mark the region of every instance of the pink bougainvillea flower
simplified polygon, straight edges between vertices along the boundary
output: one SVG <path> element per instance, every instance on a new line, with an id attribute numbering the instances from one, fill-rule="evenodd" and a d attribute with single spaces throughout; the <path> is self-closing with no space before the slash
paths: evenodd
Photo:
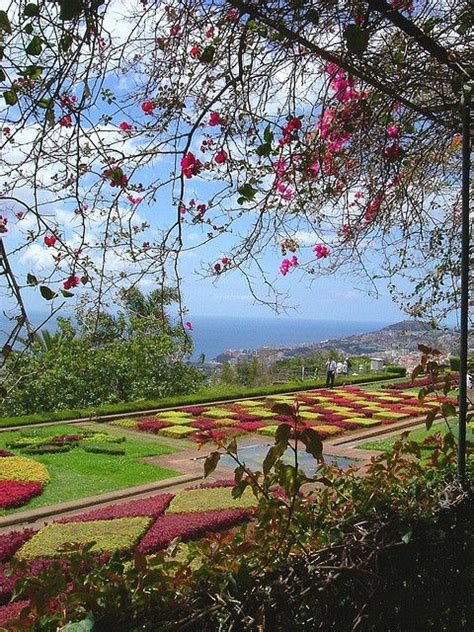
<path id="1" fill-rule="evenodd" d="M 227 21 L 231 22 L 235 22 L 238 21 L 239 17 L 239 13 L 236 9 L 232 9 L 228 11 L 226 17 Z"/>
<path id="2" fill-rule="evenodd" d="M 199 174 L 203 166 L 201 162 L 196 158 L 192 152 L 188 152 L 181 160 L 181 166 L 183 175 L 187 178 L 191 178 L 195 175 Z"/>
<path id="3" fill-rule="evenodd" d="M 124 121 L 119 124 L 119 128 L 123 131 L 129 131 L 133 129 L 132 125 Z"/>
<path id="4" fill-rule="evenodd" d="M 209 120 L 209 125 L 212 126 L 217 126 L 222 125 L 222 121 L 221 121 L 219 112 L 211 112 Z"/>
<path id="5" fill-rule="evenodd" d="M 222 267 L 220 263 L 216 263 L 214 266 L 214 270 L 217 274 L 221 272 Z"/>
<path id="6" fill-rule="evenodd" d="M 221 260 L 223 265 L 225 266 L 229 264 L 229 259 L 227 257 L 223 257 L 225 258 L 221 258 L 223 259 Z"/>
<path id="7" fill-rule="evenodd" d="M 215 31 L 214 26 L 211 26 L 206 32 L 205 34 L 206 38 L 210 38 L 214 37 L 214 33 Z"/>
<path id="8" fill-rule="evenodd" d="M 11 129 L 8 127 L 4 127 L 2 131 L 5 136 L 9 136 L 11 133 Z"/>
<path id="9" fill-rule="evenodd" d="M 390 160 L 398 160 L 400 157 L 400 148 L 401 150 L 399 143 L 395 142 L 390 145 L 388 145 L 385 149 L 385 153 L 386 157 Z"/>
<path id="10" fill-rule="evenodd" d="M 388 137 L 394 139 L 392 138 L 396 138 L 399 136 L 400 132 L 399 128 L 395 125 L 391 124 L 387 126 L 386 131 Z"/>
<path id="11" fill-rule="evenodd" d="M 224 151 L 223 149 L 216 153 L 216 154 L 214 158 L 215 162 L 220 165 L 220 164 L 224 164 L 228 157 L 228 155 L 225 150 Z"/>
<path id="12" fill-rule="evenodd" d="M 185 329 L 191 331 L 193 330 L 193 326 L 191 322 L 190 323 L 189 321 L 184 324 Z"/>
<path id="13" fill-rule="evenodd" d="M 152 101 L 146 101 L 141 104 L 141 108 L 143 112 L 147 115 L 151 115 L 153 114 L 155 105 Z"/>
<path id="14" fill-rule="evenodd" d="M 72 275 L 63 283 L 63 286 L 66 291 L 67 290 L 71 289 L 71 288 L 79 286 L 81 281 L 79 277 Z"/>
<path id="15" fill-rule="evenodd" d="M 377 195 L 369 204 L 365 213 L 364 216 L 365 221 L 369 222 L 373 220 L 376 216 L 380 208 L 381 204 L 383 200 L 383 195 Z"/>
<path id="16" fill-rule="evenodd" d="M 296 256 L 294 256 L 290 259 L 286 259 L 288 258 L 283 259 L 283 260 L 280 265 L 280 272 L 282 276 L 286 276 L 292 267 L 296 267 L 298 264 L 298 260 Z"/>
<path id="17" fill-rule="evenodd" d="M 300 130 L 302 126 L 302 122 L 300 118 L 295 117 L 291 119 L 287 122 L 286 129 L 289 132 Z"/>
<path id="18" fill-rule="evenodd" d="M 44 244 L 48 247 L 53 247 L 55 244 L 57 240 L 56 236 L 54 235 L 46 235 L 44 238 Z"/>
<path id="19" fill-rule="evenodd" d="M 183 206 L 181 206 L 179 210 L 180 215 L 185 215 L 186 213 L 186 208 Z"/>
<path id="20" fill-rule="evenodd" d="M 24 218 L 25 214 L 23 211 L 19 211 L 15 214 L 18 220 L 20 220 Z"/>
<path id="21" fill-rule="evenodd" d="M 170 30 L 170 35 L 171 37 L 175 37 L 179 34 L 180 30 L 180 26 L 173 26 Z"/>
<path id="22" fill-rule="evenodd" d="M 201 48 L 199 46 L 195 46 L 191 49 L 190 54 L 191 56 L 195 58 L 200 56 L 201 52 Z"/>
<path id="23" fill-rule="evenodd" d="M 309 166 L 309 170 L 313 175 L 317 175 L 319 173 L 320 169 L 318 162 L 314 162 Z"/>
<path id="24" fill-rule="evenodd" d="M 72 120 L 71 115 L 67 114 L 58 121 L 59 125 L 62 127 L 70 128 L 72 125 Z"/>
<path id="25" fill-rule="evenodd" d="M 313 251 L 315 254 L 317 259 L 325 258 L 329 256 L 330 252 L 329 248 L 321 244 L 317 244 L 313 249 Z"/>

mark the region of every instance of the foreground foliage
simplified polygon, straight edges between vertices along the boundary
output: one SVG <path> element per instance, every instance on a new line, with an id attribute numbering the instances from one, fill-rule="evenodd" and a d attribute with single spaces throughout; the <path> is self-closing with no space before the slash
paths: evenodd
<path id="1" fill-rule="evenodd" d="M 260 471 L 251 471 L 239 459 L 235 441 L 220 443 L 204 464 L 206 475 L 214 470 L 222 453 L 235 456 L 236 464 L 233 498 L 250 494 L 256 507 L 253 519 L 237 529 L 183 545 L 172 544 L 168 549 L 150 556 L 144 555 L 164 546 L 164 533 L 189 539 L 214 526 L 219 529 L 246 517 L 237 510 L 205 511 L 195 515 L 196 519 L 185 529 L 178 513 L 159 516 L 132 556 L 115 553 L 108 561 L 94 556 L 92 541 L 68 553 L 67 571 L 59 573 L 61 561 L 45 564 L 33 579 L 24 579 L 16 585 L 15 598 L 27 603 L 22 618 L 8 629 L 52 631 L 70 621 L 88 620 L 94 631 L 242 630 L 382 630 L 397 631 L 469 629 L 474 614 L 468 598 L 469 570 L 472 566 L 472 492 L 456 485 L 454 474 L 454 442 L 452 436 L 440 439 L 430 458 L 421 459 L 423 448 L 403 435 L 391 450 L 373 459 L 363 478 L 352 467 L 345 471 L 322 464 L 322 444 L 314 429 L 299 426 L 298 410 L 280 402 L 274 408 L 281 412 L 292 410 L 293 422 L 281 425 Z M 314 476 L 308 477 L 298 467 L 298 453 L 303 448 L 317 458 Z M 294 451 L 292 465 L 281 459 L 287 449 Z M 14 572 L 29 572 L 25 562 L 18 562 Z M 188 490 L 179 501 L 193 499 L 196 490 Z M 221 484 L 213 485 L 202 493 L 214 492 Z M 123 515 L 113 511 L 109 519 Z M 221 496 L 230 495 L 228 487 Z"/>

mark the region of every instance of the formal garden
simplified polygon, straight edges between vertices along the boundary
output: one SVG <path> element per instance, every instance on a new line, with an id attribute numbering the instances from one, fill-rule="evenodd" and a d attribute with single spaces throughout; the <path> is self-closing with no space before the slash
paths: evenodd
<path id="1" fill-rule="evenodd" d="M 472 142 L 472 6 L 462 0 L 268 0 L 49 0 L 6 0 L 0 14 L 0 631 L 18 632 L 471 632 L 474 628 L 473 576 L 474 456 L 470 274 L 470 173 Z M 266 327 L 260 323 L 238 350 L 225 343 L 226 314 L 237 320 L 269 312 L 285 318 L 285 347 L 259 341 Z M 391 318 L 395 311 L 409 319 L 411 335 L 395 325 L 366 334 L 330 338 L 314 328 L 323 319 Z M 293 309 L 312 317 L 309 347 L 292 337 Z M 207 357 L 199 341 L 199 318 L 217 358 Z M 276 367 L 284 368 L 289 378 L 279 379 Z"/>

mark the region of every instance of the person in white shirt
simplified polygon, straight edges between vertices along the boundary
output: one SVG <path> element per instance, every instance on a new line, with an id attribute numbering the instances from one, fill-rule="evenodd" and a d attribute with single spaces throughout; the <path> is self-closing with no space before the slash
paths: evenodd
<path id="1" fill-rule="evenodd" d="M 334 383 L 337 366 L 337 364 L 335 360 L 330 358 L 329 357 L 326 363 L 326 387 L 330 387 L 332 388 L 334 387 Z"/>

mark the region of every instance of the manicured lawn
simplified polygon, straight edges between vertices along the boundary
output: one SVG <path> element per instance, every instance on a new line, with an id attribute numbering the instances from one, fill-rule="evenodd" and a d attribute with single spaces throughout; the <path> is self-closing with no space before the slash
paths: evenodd
<path id="1" fill-rule="evenodd" d="M 44 488 L 43 493 L 19 509 L 0 511 L 0 515 L 21 511 L 100 494 L 137 485 L 159 481 L 180 474 L 170 470 L 159 468 L 139 460 L 144 457 L 165 455 L 177 451 L 154 440 L 130 438 L 130 433 L 121 433 L 127 435 L 127 440 L 119 445 L 126 451 L 124 455 L 115 455 L 86 452 L 78 447 L 64 453 L 52 454 L 40 454 L 28 457 L 45 465 L 49 472 L 51 480 Z M 80 432 L 80 426 L 58 425 L 58 426 L 29 430 L 28 433 L 43 437 Z M 5 449 L 7 443 L 19 437 L 19 432 L 0 433 L 0 449 Z M 20 450 L 12 449 L 15 454 L 21 455 Z"/>
<path id="2" fill-rule="evenodd" d="M 439 422 L 434 424 L 430 430 L 426 430 L 426 428 L 420 428 L 409 432 L 409 439 L 414 441 L 421 442 L 428 437 L 438 433 L 444 434 L 448 431 L 445 422 Z M 358 448 L 370 450 L 378 450 L 383 451 L 391 448 L 399 438 L 399 434 L 382 440 L 372 441 L 362 444 Z M 456 420 L 450 420 L 450 427 L 455 434 L 457 433 L 458 425 Z"/>

